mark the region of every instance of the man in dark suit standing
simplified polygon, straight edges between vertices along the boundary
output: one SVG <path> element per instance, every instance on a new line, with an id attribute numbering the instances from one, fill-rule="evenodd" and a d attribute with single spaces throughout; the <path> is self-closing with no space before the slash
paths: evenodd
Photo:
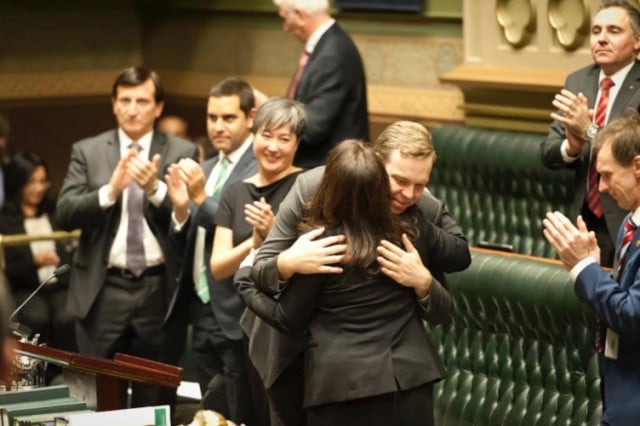
<path id="1" fill-rule="evenodd" d="M 73 144 L 70 165 L 60 193 L 55 218 L 63 230 L 82 229 L 79 245 L 74 257 L 70 281 L 68 308 L 76 320 L 76 337 L 79 350 L 82 354 L 110 358 L 118 351 L 154 360 L 165 361 L 163 323 L 169 300 L 176 285 L 177 254 L 169 242 L 168 233 L 170 225 L 171 206 L 166 185 L 161 179 L 167 166 L 184 158 L 196 158 L 198 152 L 190 142 L 154 131 L 154 123 L 163 110 L 163 90 L 159 76 L 151 70 L 131 67 L 125 70 L 116 78 L 112 88 L 112 107 L 119 127 Z M 133 384 L 132 406 L 154 405 L 164 401 L 158 388 Z"/>
<path id="2" fill-rule="evenodd" d="M 348 138 L 367 140 L 369 136 L 366 85 L 364 69 L 360 55 L 354 43 L 329 14 L 329 5 L 327 0 L 273 0 L 283 21 L 283 28 L 304 43 L 304 48 L 287 93 L 288 97 L 304 103 L 308 118 L 306 131 L 303 136 L 295 158 L 295 164 L 304 168 L 309 168 L 324 164 L 328 151 L 339 142 Z"/>
<path id="3" fill-rule="evenodd" d="M 237 423 L 246 422 L 250 409 L 247 405 L 251 398 L 246 375 L 243 334 L 238 322 L 245 306 L 233 286 L 232 277 L 218 281 L 212 276 L 209 264 L 215 227 L 215 218 L 222 192 L 232 184 L 256 173 L 257 167 L 252 147 L 253 136 L 250 131 L 255 113 L 255 103 L 252 88 L 246 82 L 231 77 L 216 85 L 210 90 L 207 111 L 207 124 L 208 136 L 219 154 L 201 165 L 191 160 L 183 160 L 169 170 L 170 195 L 173 201 L 176 225 L 174 236 L 185 247 L 184 262 L 171 315 L 180 316 L 188 310 L 193 328 L 193 354 L 198 373 L 204 408 L 214 409 Z M 225 398 L 208 398 L 206 393 L 219 383 L 220 378 L 224 380 Z"/>
<path id="4" fill-rule="evenodd" d="M 640 351 L 640 231 L 637 227 L 640 222 L 640 117 L 636 112 L 612 121 L 599 133 L 594 142 L 594 151 L 597 156 L 597 169 L 601 176 L 599 189 L 610 194 L 622 210 L 628 213 L 617 235 L 613 273 L 606 271 L 598 265 L 599 252 L 593 233 L 588 231 L 582 218 L 578 217 L 576 225 L 559 212 L 549 212 L 543 222 L 545 238 L 553 245 L 575 284 L 575 294 L 596 313 L 600 320 L 600 327 L 597 344 L 600 354 L 601 387 L 603 406 L 602 425 L 636 425 L 640 416 L 640 367 L 638 363 Z"/>
<path id="5" fill-rule="evenodd" d="M 591 143 L 599 129 L 609 121 L 619 116 L 628 108 L 640 109 L 640 64 L 636 59 L 640 46 L 640 12 L 626 0 L 605 0 L 593 21 L 590 42 L 591 52 L 595 63 L 577 71 L 568 76 L 563 90 L 554 97 L 553 105 L 559 110 L 551 115 L 554 120 L 546 137 L 541 144 L 541 158 L 546 167 L 556 169 L 568 167 L 576 170 L 576 189 L 574 193 L 574 213 L 582 215 L 589 229 L 595 232 L 601 251 L 601 264 L 610 267 L 613 262 L 615 236 L 625 214 L 616 204 L 609 194 L 599 194 L 597 187 L 597 175 L 590 151 Z"/>

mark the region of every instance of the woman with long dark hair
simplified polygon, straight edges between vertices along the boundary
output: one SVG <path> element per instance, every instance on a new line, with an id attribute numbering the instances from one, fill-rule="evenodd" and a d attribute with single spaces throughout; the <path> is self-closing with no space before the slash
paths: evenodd
<path id="1" fill-rule="evenodd" d="M 348 248 L 340 266 L 344 272 L 336 275 L 295 275 L 276 301 L 243 281 L 237 286 L 249 308 L 272 325 L 287 333 L 302 336 L 306 339 L 304 378 L 304 400 L 308 426 L 334 424 L 365 425 L 424 425 L 433 423 L 432 383 L 441 377 L 441 364 L 435 351 L 429 344 L 422 322 L 420 307 L 413 289 L 396 283 L 380 270 L 377 248 L 384 243 L 404 247 L 412 243 L 417 247 L 426 247 L 422 214 L 417 208 L 410 208 L 402 215 L 394 215 L 390 206 L 390 187 L 384 164 L 368 144 L 351 140 L 337 145 L 329 155 L 321 184 L 305 211 L 300 227 L 301 233 L 322 227 L 328 235 L 343 234 Z"/>
<path id="2" fill-rule="evenodd" d="M 6 235 L 19 234 L 41 235 L 53 232 L 54 228 L 52 221 L 55 203 L 47 196 L 50 186 L 47 166 L 39 156 L 33 153 L 21 152 L 15 154 L 5 169 L 5 179 L 6 201 L 0 212 L 0 234 Z M 71 351 L 75 350 L 75 344 L 73 318 L 67 313 L 66 307 L 68 283 L 65 277 L 58 281 L 52 280 L 22 308 L 18 315 L 18 321 L 40 334 L 41 340 L 54 347 Z M 43 281 L 51 275 L 57 266 L 68 261 L 70 257 L 70 247 L 50 241 L 34 241 L 28 245 L 5 247 L 6 268 L 5 272 L 13 295 L 17 305 L 21 304 L 37 287 Z"/>

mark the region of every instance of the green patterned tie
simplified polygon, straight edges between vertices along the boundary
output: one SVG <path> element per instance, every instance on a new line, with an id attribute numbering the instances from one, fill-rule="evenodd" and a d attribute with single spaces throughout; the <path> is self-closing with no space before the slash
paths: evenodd
<path id="1" fill-rule="evenodd" d="M 210 300 L 210 294 L 208 286 L 207 271 L 207 263 L 204 254 L 204 242 L 206 235 L 204 228 L 199 228 L 197 231 L 195 255 L 196 254 L 195 261 L 199 263 L 195 270 L 200 272 L 194 275 L 195 286 L 196 292 L 202 303 L 208 303 Z M 225 156 L 220 162 L 220 166 L 218 176 L 210 196 L 217 197 L 220 193 L 225 183 L 231 161 Z"/>

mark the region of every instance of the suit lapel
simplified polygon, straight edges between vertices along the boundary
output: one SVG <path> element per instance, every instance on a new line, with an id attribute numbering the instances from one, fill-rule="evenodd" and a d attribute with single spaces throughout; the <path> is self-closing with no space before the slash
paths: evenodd
<path id="1" fill-rule="evenodd" d="M 219 155 L 217 155 L 211 159 L 210 160 L 205 162 L 202 166 L 203 172 L 205 176 L 205 179 L 208 180 L 216 164 L 218 163 L 219 159 Z"/>
<path id="2" fill-rule="evenodd" d="M 107 141 L 106 157 L 105 160 L 108 164 L 108 170 L 114 171 L 120 159 L 120 145 L 117 130 L 115 130 Z"/>
<path id="3" fill-rule="evenodd" d="M 158 175 L 161 180 L 165 173 L 166 164 L 165 166 L 162 160 L 166 157 L 165 152 L 167 142 L 165 136 L 154 130 L 153 135 L 150 147 L 149 154 L 149 162 L 155 156 L 153 155 L 159 154 L 161 157 L 158 168 Z"/>
<path id="4" fill-rule="evenodd" d="M 622 224 L 618 230 L 615 243 L 614 266 L 613 264 L 614 271 L 619 271 L 619 268 L 618 268 L 620 260 L 621 244 L 624 232 L 624 225 L 631 214 L 627 214 L 621 222 Z"/>
<path id="5" fill-rule="evenodd" d="M 589 108 L 594 108 L 599 89 L 599 85 L 598 80 L 600 69 L 598 66 L 594 66 L 590 70 L 584 90 L 583 94 L 587 97 Z"/>
<path id="6" fill-rule="evenodd" d="M 625 284 L 624 286 L 627 271 L 637 271 L 637 267 L 633 267 L 638 263 L 640 252 L 640 226 L 636 231 L 632 240 L 631 241 L 625 257 L 626 259 L 618 281 L 619 285 L 620 285 L 626 288 Z M 633 279 L 630 281 L 633 282 Z"/>
<path id="7" fill-rule="evenodd" d="M 300 100 L 305 100 L 306 92 L 304 89 L 306 87 L 306 83 L 309 77 L 310 73 L 314 66 L 314 61 L 318 59 L 319 54 L 332 37 L 337 30 L 339 24 L 335 23 L 322 35 L 310 56 L 301 76 L 296 89 L 295 99 Z"/>
<path id="8" fill-rule="evenodd" d="M 255 162 L 255 158 L 253 152 L 252 143 L 246 150 L 230 174 L 225 182 L 220 194 L 222 194 L 227 188 L 229 186 L 245 176 L 248 168 Z"/>
<path id="9" fill-rule="evenodd" d="M 610 112 L 610 117 L 619 117 L 623 114 L 625 109 L 630 105 L 630 101 L 634 94 L 637 93 L 640 86 L 640 62 L 636 62 L 628 73 L 619 90 Z"/>

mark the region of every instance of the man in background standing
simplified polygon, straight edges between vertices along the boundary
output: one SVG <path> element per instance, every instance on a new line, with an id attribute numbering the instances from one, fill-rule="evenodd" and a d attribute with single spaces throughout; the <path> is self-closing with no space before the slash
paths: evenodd
<path id="1" fill-rule="evenodd" d="M 297 69 L 288 88 L 287 97 L 304 103 L 308 119 L 306 132 L 303 136 L 295 158 L 295 164 L 304 168 L 309 168 L 324 164 L 328 153 L 333 146 L 345 139 L 355 139 L 368 140 L 369 136 L 366 84 L 364 69 L 360 55 L 352 40 L 329 14 L 328 0 L 273 0 L 283 21 L 283 29 L 305 44 L 300 57 Z"/>
<path id="2" fill-rule="evenodd" d="M 604 0 L 592 23 L 590 45 L 594 63 L 569 75 L 562 91 L 556 95 L 552 105 L 559 110 L 551 115 L 554 120 L 545 139 L 541 142 L 541 156 L 543 164 L 551 169 L 570 168 L 575 169 L 576 179 L 573 208 L 575 215 L 581 214 L 590 230 L 595 232 L 601 251 L 602 266 L 613 266 L 615 236 L 625 214 L 616 204 L 609 194 L 599 194 L 598 189 L 598 178 L 595 168 L 595 162 L 590 157 L 591 143 L 600 128 L 629 108 L 638 110 L 640 106 L 640 63 L 635 59 L 640 49 L 640 12 L 626 0 Z"/>

